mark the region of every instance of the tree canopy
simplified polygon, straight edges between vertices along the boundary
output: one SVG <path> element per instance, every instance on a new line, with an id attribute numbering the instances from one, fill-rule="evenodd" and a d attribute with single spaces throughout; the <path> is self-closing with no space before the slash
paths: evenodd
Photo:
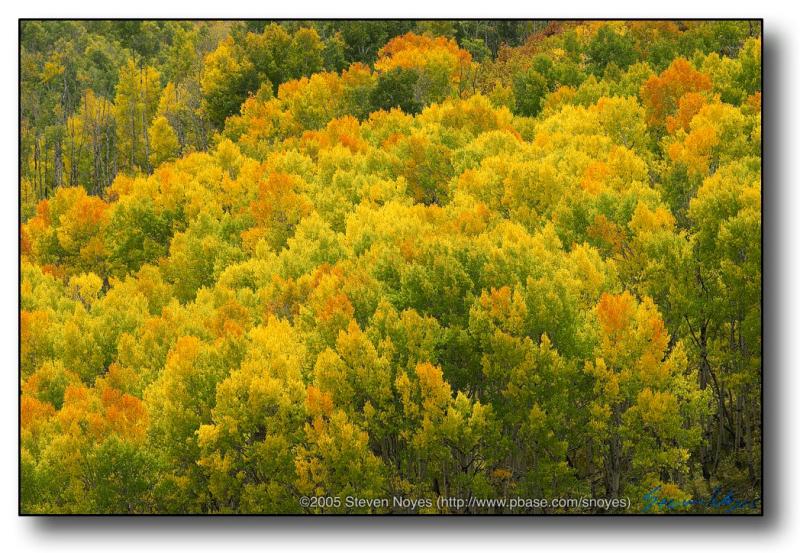
<path id="1" fill-rule="evenodd" d="M 22 24 L 20 369 L 21 509 L 27 513 L 253 513 L 512 512 L 506 507 L 440 506 L 437 498 L 630 498 L 629 509 L 530 507 L 521 512 L 636 512 L 654 489 L 666 500 L 646 506 L 650 512 L 725 512 L 730 507 L 703 501 L 721 488 L 749 501 L 746 512 L 761 510 L 761 28 L 747 21 L 461 21 L 221 22 L 27 21 Z M 361 497 L 360 505 L 299 503 L 300 497 Z M 389 497 L 426 500 L 418 510 L 370 501 Z"/>

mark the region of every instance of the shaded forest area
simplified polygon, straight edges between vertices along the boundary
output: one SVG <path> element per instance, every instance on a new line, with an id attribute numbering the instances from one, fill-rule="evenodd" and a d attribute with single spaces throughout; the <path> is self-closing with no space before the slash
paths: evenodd
<path id="1" fill-rule="evenodd" d="M 162 161 L 188 152 L 208 150 L 214 132 L 221 129 L 226 117 L 237 113 L 243 101 L 263 87 L 271 87 L 274 94 L 281 83 L 322 71 L 340 72 L 354 62 L 373 64 L 380 47 L 393 37 L 412 31 L 454 37 L 478 59 L 487 59 L 503 45 L 516 45 L 548 24 L 541 21 L 302 21 L 276 23 L 252 20 L 248 21 L 22 21 L 21 26 L 21 83 L 24 89 L 21 101 L 21 164 L 26 203 L 31 204 L 61 186 L 83 185 L 97 195 L 107 188 L 118 173 L 149 172 Z"/>

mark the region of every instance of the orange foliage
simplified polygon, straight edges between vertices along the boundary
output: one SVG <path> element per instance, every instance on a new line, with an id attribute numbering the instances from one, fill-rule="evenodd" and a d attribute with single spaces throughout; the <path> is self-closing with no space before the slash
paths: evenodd
<path id="1" fill-rule="evenodd" d="M 259 183 L 258 197 L 250 205 L 250 210 L 256 222 L 256 227 L 242 232 L 242 238 L 246 246 L 252 248 L 258 240 L 264 237 L 268 238 L 271 246 L 276 247 L 282 246 L 286 236 L 302 218 L 310 212 L 311 208 L 308 201 L 301 196 L 302 181 L 299 177 L 285 173 L 273 172 Z"/>
<path id="2" fill-rule="evenodd" d="M 22 430 L 31 430 L 40 424 L 50 419 L 55 413 L 55 407 L 49 403 L 41 401 L 28 395 L 23 395 L 20 401 L 20 422 Z"/>
<path id="3" fill-rule="evenodd" d="M 330 297 L 325 301 L 321 308 L 317 313 L 317 315 L 321 321 L 326 323 L 336 318 L 351 318 L 354 313 L 354 309 L 349 299 L 346 294 L 341 293 Z"/>
<path id="4" fill-rule="evenodd" d="M 633 297 L 629 292 L 626 291 L 621 294 L 615 295 L 603 293 L 598 304 L 597 309 L 598 318 L 603 330 L 606 335 L 611 335 L 621 331 L 629 326 L 636 312 L 635 301 Z"/>
<path id="5" fill-rule="evenodd" d="M 673 115 L 667 116 L 666 123 L 666 128 L 669 133 L 674 133 L 677 129 L 682 129 L 687 132 L 690 130 L 690 124 L 693 117 L 698 113 L 705 103 L 705 98 L 702 94 L 695 92 L 689 92 L 681 97 L 678 103 L 678 111 Z"/>
<path id="6" fill-rule="evenodd" d="M 606 163 L 602 161 L 592 161 L 586 168 L 580 184 L 583 189 L 592 194 L 599 194 L 605 187 L 605 182 L 611 173 L 610 169 Z"/>
<path id="7" fill-rule="evenodd" d="M 333 410 L 333 398 L 331 393 L 320 389 L 313 385 L 309 384 L 307 388 L 307 392 L 306 405 L 310 415 L 314 417 L 329 416 Z"/>
<path id="8" fill-rule="evenodd" d="M 456 81 L 464 75 L 472 63 L 472 55 L 467 51 L 459 48 L 455 40 L 441 36 L 432 37 L 409 33 L 395 37 L 379 50 L 379 58 L 374 65 L 375 69 L 379 71 L 389 71 L 395 68 L 445 70 L 452 80 Z"/>
<path id="9" fill-rule="evenodd" d="M 106 386 L 102 391 L 102 402 L 105 409 L 105 417 L 110 428 L 122 436 L 131 437 L 143 437 L 147 427 L 147 413 L 142 401 L 132 395 L 123 393 L 116 389 Z"/>
<path id="10" fill-rule="evenodd" d="M 587 236 L 600 240 L 609 246 L 614 253 L 621 253 L 625 246 L 625 235 L 622 229 L 615 223 L 602 214 L 595 215 L 593 223 L 587 228 Z"/>
<path id="11" fill-rule="evenodd" d="M 492 318 L 499 319 L 506 316 L 511 307 L 512 292 L 509 286 L 504 286 L 498 289 L 492 288 L 488 294 L 483 293 L 480 298 L 480 303 L 483 308 L 487 310 Z"/>
<path id="12" fill-rule="evenodd" d="M 646 112 L 647 122 L 650 126 L 662 126 L 666 121 L 667 116 L 673 114 L 678 107 L 679 100 L 686 94 L 692 92 L 701 92 L 710 90 L 712 85 L 710 77 L 698 71 L 685 58 L 677 58 L 659 76 L 651 76 L 642 86 L 641 95 Z"/>
<path id="13" fill-rule="evenodd" d="M 231 299 L 216 310 L 216 312 L 209 322 L 209 326 L 217 337 L 229 335 L 239 336 L 243 333 L 244 329 L 250 327 L 250 315 L 247 309 L 234 299 Z"/>
<path id="14" fill-rule="evenodd" d="M 139 440 L 145 438 L 148 422 L 148 418 L 145 406 L 139 398 L 118 390 L 98 381 L 98 385 L 90 389 L 83 385 L 69 385 L 65 391 L 63 408 L 58 412 L 58 420 L 63 432 L 82 434 L 88 431 L 94 439 L 100 440 L 113 433 L 125 438 Z"/>
<path id="15" fill-rule="evenodd" d="M 455 40 L 441 36 L 433 37 L 411 33 L 406 33 L 391 40 L 379 50 L 379 59 L 375 65 L 376 69 L 389 70 L 397 67 L 410 68 L 419 66 L 420 58 L 424 58 L 427 54 L 440 50 L 446 51 L 463 63 L 470 63 L 472 59 L 470 53 L 460 48 Z"/>
<path id="16" fill-rule="evenodd" d="M 283 173 L 270 173 L 266 180 L 260 181 L 258 199 L 251 204 L 251 210 L 253 215 L 260 224 L 278 223 L 287 222 L 283 219 L 286 215 L 286 208 L 301 211 L 307 211 L 302 204 L 298 194 L 300 186 L 298 177 Z M 282 205 L 287 207 L 281 209 Z"/>
<path id="17" fill-rule="evenodd" d="M 751 95 L 747 98 L 745 103 L 749 106 L 755 111 L 760 112 L 762 108 L 762 98 L 761 91 L 757 91 Z"/>
<path id="18" fill-rule="evenodd" d="M 20 225 L 20 238 L 19 240 L 20 256 L 26 256 L 30 255 L 31 251 L 31 243 L 30 236 L 24 225 Z"/>
<path id="19" fill-rule="evenodd" d="M 704 126 L 693 130 L 688 134 L 682 142 L 676 142 L 670 145 L 668 149 L 668 155 L 672 161 L 685 164 L 689 172 L 692 174 L 704 175 L 708 169 L 711 154 L 713 149 L 719 142 L 718 134 L 714 128 L 708 126 Z"/>

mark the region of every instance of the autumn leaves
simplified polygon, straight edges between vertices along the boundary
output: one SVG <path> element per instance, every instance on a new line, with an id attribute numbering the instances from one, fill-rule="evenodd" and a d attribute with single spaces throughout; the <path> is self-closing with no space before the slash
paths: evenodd
<path id="1" fill-rule="evenodd" d="M 299 496 L 363 497 L 362 512 L 392 496 L 428 499 L 433 512 L 437 497 L 643 497 L 650 489 L 691 508 L 720 481 L 747 493 L 758 487 L 760 468 L 760 98 L 754 78 L 759 39 L 744 35 L 747 24 L 567 23 L 517 49 L 480 61 L 451 37 L 405 34 L 375 47 L 375 62 L 319 72 L 324 50 L 313 33 L 272 27 L 223 39 L 207 59 L 202 89 L 220 127 L 208 148 L 175 146 L 192 143 L 185 92 L 171 84 L 159 95 L 136 87 L 156 76 L 122 65 L 117 111 L 138 138 L 117 137 L 132 170 L 117 177 L 101 196 L 64 186 L 37 205 L 21 227 L 22 504 L 28 512 L 302 513 Z M 736 45 L 729 57 L 717 55 L 721 35 Z M 143 140 L 143 108 L 157 115 Z M 261 83 L 256 66 L 277 76 Z M 293 69 L 275 64 L 282 51 Z"/>

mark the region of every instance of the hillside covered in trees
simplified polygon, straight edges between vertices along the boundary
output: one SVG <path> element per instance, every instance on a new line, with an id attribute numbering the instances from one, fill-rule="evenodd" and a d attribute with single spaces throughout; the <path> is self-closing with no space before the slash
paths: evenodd
<path id="1" fill-rule="evenodd" d="M 157 21 L 21 21 L 20 205 L 20 352 L 21 512 L 26 513 L 468 513 L 761 512 L 761 26 L 755 21 Z M 472 498 L 601 498 L 629 500 L 625 508 L 475 505 Z M 462 498 L 466 504 L 437 504 L 439 498 Z"/>

